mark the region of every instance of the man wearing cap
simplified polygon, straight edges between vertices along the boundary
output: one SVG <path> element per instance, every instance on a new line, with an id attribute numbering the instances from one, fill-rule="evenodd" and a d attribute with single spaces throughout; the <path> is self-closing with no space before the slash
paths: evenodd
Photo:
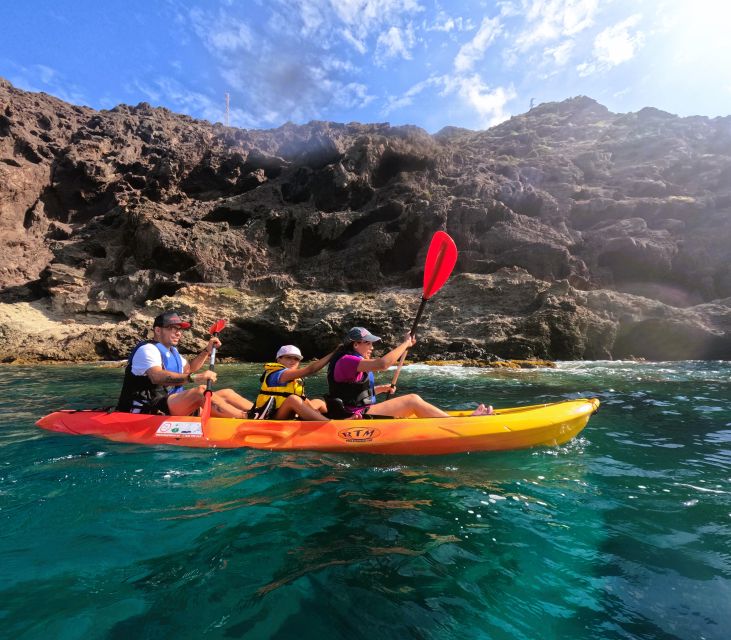
<path id="1" fill-rule="evenodd" d="M 305 394 L 303 378 L 317 373 L 328 363 L 334 351 L 302 368 L 298 367 L 303 358 L 300 349 L 293 345 L 284 345 L 277 351 L 276 362 L 267 363 L 260 378 L 261 386 L 252 414 L 259 418 L 288 419 L 298 416 L 304 420 L 328 420 L 322 412 L 326 407 L 324 401 L 317 399 L 308 399 Z"/>
<path id="2" fill-rule="evenodd" d="M 402 354 L 417 343 L 414 336 L 407 334 L 401 344 L 381 357 L 372 358 L 374 343 L 382 339 L 362 327 L 354 327 L 346 333 L 343 345 L 333 355 L 328 370 L 329 393 L 326 398 L 328 414 L 331 418 L 338 419 L 360 418 L 372 416 L 391 417 L 439 417 L 450 418 L 448 414 L 437 407 L 428 403 L 415 393 L 378 402 L 375 396 L 379 393 L 395 393 L 395 387 L 391 385 L 375 385 L 373 372 L 386 370 L 397 363 Z M 473 415 L 486 415 L 492 413 L 492 408 L 479 404 Z"/>
<path id="3" fill-rule="evenodd" d="M 209 370 L 195 374 L 203 365 L 214 347 L 219 348 L 222 342 L 216 337 L 211 337 L 206 347 L 189 362 L 176 350 L 183 331 L 192 325 L 173 310 L 158 315 L 153 322 L 154 339 L 140 342 L 133 350 L 128 360 L 117 410 L 134 413 L 177 415 L 190 415 L 203 405 L 206 380 L 215 382 L 218 374 Z M 211 415 L 242 418 L 251 406 L 249 401 L 228 388 L 213 393 Z M 183 385 L 189 382 L 196 383 L 195 387 L 185 390 Z"/>

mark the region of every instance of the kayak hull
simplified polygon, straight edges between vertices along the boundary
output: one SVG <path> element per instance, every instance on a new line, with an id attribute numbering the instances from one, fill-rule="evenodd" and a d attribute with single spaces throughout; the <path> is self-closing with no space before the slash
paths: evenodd
<path id="1" fill-rule="evenodd" d="M 494 415 L 473 417 L 467 412 L 450 412 L 451 418 L 424 418 L 357 420 L 332 420 L 327 422 L 252 420 L 211 418 L 203 428 L 199 418 L 191 416 L 163 416 L 87 410 L 80 411 L 64 410 L 52 413 L 40 419 L 36 424 L 43 429 L 69 434 L 98 436 L 114 441 L 140 444 L 214 448 L 249 448 L 292 451 L 303 450 L 334 452 L 412 455 L 429 455 L 518 449 L 537 446 L 557 446 L 572 439 L 585 427 L 590 417 L 599 407 L 599 399 L 581 399 L 554 403 L 496 410 Z"/>

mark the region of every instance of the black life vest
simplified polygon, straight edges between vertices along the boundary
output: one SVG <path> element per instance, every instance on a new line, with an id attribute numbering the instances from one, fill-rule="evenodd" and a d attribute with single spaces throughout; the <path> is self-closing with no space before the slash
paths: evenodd
<path id="1" fill-rule="evenodd" d="M 334 378 L 335 365 L 344 355 L 354 355 L 362 360 L 363 356 L 353 349 L 344 348 L 334 354 L 329 364 L 327 376 L 329 392 L 325 399 L 327 404 L 329 416 L 337 419 L 343 417 L 343 410 L 348 416 L 353 414 L 348 411 L 348 407 L 361 407 L 371 405 L 375 398 L 375 385 L 373 373 L 369 371 L 360 382 L 337 382 Z"/>
<path id="2" fill-rule="evenodd" d="M 147 375 L 133 375 L 132 370 L 132 364 L 135 354 L 143 345 L 152 344 L 157 346 L 158 342 L 151 340 L 146 340 L 137 344 L 129 356 L 127 365 L 125 369 L 123 384 L 115 411 L 130 412 L 134 409 L 138 409 L 141 414 L 149 411 L 150 407 L 163 398 L 169 395 L 171 390 L 164 386 L 154 384 Z M 165 358 L 161 358 L 163 369 L 182 373 L 182 361 L 175 348 L 171 347 L 170 351 L 174 357 L 166 364 Z M 173 391 L 179 390 L 177 386 Z"/>

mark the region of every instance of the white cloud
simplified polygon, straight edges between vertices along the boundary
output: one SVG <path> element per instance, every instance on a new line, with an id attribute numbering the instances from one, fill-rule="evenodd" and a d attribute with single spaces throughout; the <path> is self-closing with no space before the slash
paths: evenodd
<path id="1" fill-rule="evenodd" d="M 298 0 L 298 4 L 300 11 L 300 16 L 302 20 L 302 26 L 301 31 L 303 35 L 309 35 L 317 32 L 325 21 L 325 17 L 322 15 L 320 3 L 309 0 Z"/>
<path id="2" fill-rule="evenodd" d="M 442 11 L 432 26 L 427 28 L 427 30 L 449 32 L 457 28 L 457 24 L 454 19 L 448 16 Z"/>
<path id="3" fill-rule="evenodd" d="M 297 40 L 302 48 L 327 50 L 338 48 L 343 41 L 363 56 L 372 48 L 375 64 L 381 64 L 386 58 L 399 56 L 408 59 L 416 38 L 410 19 L 425 10 L 418 0 L 270 0 L 269 35 Z"/>
<path id="4" fill-rule="evenodd" d="M 346 28 L 347 29 L 342 30 L 341 34 L 345 40 L 349 43 L 361 54 L 365 54 L 367 50 L 366 44 L 361 40 L 357 38 L 352 34 L 350 30 Z"/>
<path id="5" fill-rule="evenodd" d="M 45 84 L 49 84 L 57 75 L 55 70 L 45 65 L 39 64 L 35 66 L 39 75 L 39 79 Z"/>
<path id="6" fill-rule="evenodd" d="M 400 29 L 394 26 L 390 27 L 386 32 L 380 34 L 377 40 L 376 47 L 376 64 L 383 64 L 386 59 L 399 56 L 405 59 L 411 59 L 410 49 L 414 46 L 415 38 L 413 29 L 410 24 L 406 29 Z"/>
<path id="7" fill-rule="evenodd" d="M 337 83 L 333 88 L 333 95 L 335 104 L 339 106 L 350 108 L 360 108 L 366 106 L 376 98 L 369 93 L 369 89 L 366 85 L 361 83 L 352 82 L 344 85 Z"/>
<path id="8" fill-rule="evenodd" d="M 489 46 L 501 32 L 501 27 L 499 18 L 484 18 L 478 32 L 472 40 L 461 47 L 455 59 L 454 64 L 455 70 L 460 73 L 468 72 L 483 56 L 486 50 Z"/>
<path id="9" fill-rule="evenodd" d="M 64 77 L 57 70 L 42 64 L 35 64 L 27 67 L 11 63 L 10 73 L 6 73 L 8 80 L 15 86 L 31 92 L 45 92 L 66 102 L 79 105 L 87 105 L 89 102 L 82 89 Z"/>
<path id="10" fill-rule="evenodd" d="M 410 87 L 405 93 L 400 96 L 388 96 L 387 103 L 381 110 L 381 114 L 386 116 L 392 112 L 407 106 L 413 104 L 414 98 L 428 88 L 437 85 L 444 85 L 444 78 L 433 76 Z"/>
<path id="11" fill-rule="evenodd" d="M 641 31 L 630 35 L 629 30 L 637 24 L 641 18 L 640 14 L 635 14 L 622 22 L 601 32 L 596 38 L 594 44 L 594 53 L 597 60 L 610 66 L 615 66 L 633 58 L 638 48 L 642 45 L 644 37 Z"/>
<path id="12" fill-rule="evenodd" d="M 343 22 L 351 28 L 359 38 L 363 38 L 374 29 L 380 29 L 381 25 L 388 24 L 393 24 L 399 21 L 403 15 L 417 13 L 425 10 L 417 0 L 330 0 L 331 11 Z"/>
<path id="13" fill-rule="evenodd" d="M 513 86 L 491 88 L 484 83 L 477 73 L 470 75 L 440 76 L 432 76 L 410 87 L 405 93 L 398 97 L 390 96 L 385 107 L 381 109 L 381 114 L 386 116 L 392 112 L 412 104 L 417 96 L 432 87 L 439 87 L 441 96 L 456 96 L 471 110 L 477 113 L 480 127 L 488 127 L 493 126 L 509 118 L 511 114 L 506 111 L 506 104 L 517 96 Z"/>
<path id="14" fill-rule="evenodd" d="M 146 83 L 135 80 L 126 90 L 139 94 L 154 106 L 164 104 L 175 111 L 195 114 L 195 116 L 212 122 L 225 122 L 225 99 L 223 95 L 216 97 L 189 90 L 171 77 L 159 77 Z M 230 111 L 230 125 L 243 128 L 259 128 L 279 125 L 289 118 L 289 114 L 275 107 L 259 104 L 254 112 L 236 105 L 236 94 L 231 96 Z M 345 97 L 340 97 L 339 102 L 345 101 Z"/>
<path id="15" fill-rule="evenodd" d="M 500 16 L 508 18 L 509 17 L 513 17 L 523 15 L 525 11 L 525 0 L 499 0 L 495 3 L 500 12 Z"/>
<path id="16" fill-rule="evenodd" d="M 267 65 L 238 65 L 219 70 L 229 87 L 244 99 L 255 122 L 254 126 L 264 127 L 275 126 L 286 120 L 300 122 L 323 118 L 327 110 L 333 107 L 355 109 L 368 105 L 374 98 L 365 84 L 353 81 L 332 69 L 332 63 L 322 64 L 320 60 L 296 55 L 295 52 L 283 52 L 275 59 L 271 59 Z"/>
<path id="17" fill-rule="evenodd" d="M 190 11 L 191 22 L 196 33 L 210 52 L 219 55 L 228 55 L 238 50 L 251 50 L 254 43 L 254 37 L 251 30 L 246 23 L 220 12 L 215 16 L 196 8 Z"/>
<path id="18" fill-rule="evenodd" d="M 361 30 L 342 21 L 334 11 L 332 0 L 270 0 L 269 4 L 261 6 L 266 18 L 258 21 L 256 30 L 252 29 L 231 10 L 210 10 L 194 9 L 187 14 L 191 30 L 216 59 L 217 71 L 233 101 L 238 99 L 244 108 L 232 113 L 231 123 L 249 128 L 276 126 L 287 120 L 300 122 L 326 117 L 330 109 L 360 109 L 376 99 L 359 76 L 363 71 L 348 58 L 349 47 L 343 47 L 346 42 L 360 55 L 368 52 L 367 40 L 360 37 Z M 351 10 L 354 17 L 365 16 L 374 26 L 382 16 L 376 10 L 380 6 L 384 13 L 401 8 L 411 9 L 414 2 L 359 1 L 346 0 L 342 10 Z M 409 49 L 415 41 L 413 29 L 394 27 L 398 32 L 387 32 L 378 54 L 384 58 L 393 55 L 409 57 Z M 210 119 L 214 116 L 212 108 L 200 102 L 197 112 Z M 147 87 L 149 92 L 159 91 L 159 86 Z"/>
<path id="19" fill-rule="evenodd" d="M 621 22 L 600 32 L 594 40 L 592 59 L 577 66 L 577 70 L 580 76 L 587 76 L 598 72 L 602 72 L 632 59 L 644 42 L 644 35 L 641 31 L 629 32 L 641 21 L 641 15 L 635 14 Z"/>
<path id="20" fill-rule="evenodd" d="M 269 0 L 259 6 L 266 18 L 255 23 L 227 6 L 207 11 L 200 8 L 187 12 L 192 31 L 215 57 L 225 87 L 239 111 L 231 111 L 232 123 L 249 128 L 275 126 L 286 120 L 298 122 L 331 117 L 334 111 L 362 109 L 373 102 L 379 89 L 370 86 L 374 66 L 385 66 L 386 62 L 416 59 L 421 53 L 419 37 L 428 31 L 440 31 L 452 39 L 470 28 L 473 37 L 463 45 L 453 60 L 455 78 L 435 74 L 398 94 L 399 89 L 391 89 L 383 103 L 381 113 L 388 114 L 432 94 L 430 88 L 451 96 L 451 101 L 476 114 L 481 125 L 487 126 L 506 119 L 506 103 L 516 95 L 512 87 L 490 87 L 476 71 L 486 52 L 503 33 L 500 18 L 484 18 L 477 29 L 469 19 L 440 12 L 435 16 L 432 7 L 427 14 L 421 0 Z M 206 104 L 204 98 L 196 94 L 176 96 L 178 106 L 197 104 L 197 111 L 210 119 L 222 119 L 221 107 L 216 99 Z M 152 85 L 147 91 L 161 93 L 160 85 Z M 430 56 L 422 63 L 427 66 L 433 60 Z M 367 55 L 370 64 L 360 60 Z M 422 12 L 424 17 L 414 20 Z"/>
<path id="21" fill-rule="evenodd" d="M 134 93 L 138 92 L 154 105 L 158 105 L 161 103 L 162 93 L 158 86 L 150 86 L 150 84 L 141 82 L 139 79 L 135 79 L 129 84 L 124 89 L 130 93 Z"/>
<path id="22" fill-rule="evenodd" d="M 505 110 L 506 104 L 517 96 L 513 87 L 498 87 L 491 90 L 482 80 L 478 74 L 470 76 L 459 76 L 451 78 L 445 78 L 445 87 L 441 95 L 447 95 L 455 93 L 477 112 L 480 118 L 481 126 L 488 127 L 493 126 L 509 118 L 510 114 Z"/>
<path id="23" fill-rule="evenodd" d="M 537 45 L 564 37 L 575 35 L 589 27 L 593 24 L 598 5 L 598 0 L 521 0 L 522 11 L 528 25 L 516 38 L 516 50 L 525 51 Z"/>
<path id="24" fill-rule="evenodd" d="M 359 68 L 348 60 L 343 60 L 331 55 L 324 56 L 320 59 L 320 63 L 323 69 L 329 72 L 345 73 L 350 74 L 355 74 L 361 70 Z"/>
<path id="25" fill-rule="evenodd" d="M 175 105 L 175 109 L 185 113 L 195 113 L 204 118 L 213 121 L 221 121 L 225 110 L 223 95 L 218 105 L 210 96 L 197 92 L 190 91 L 184 87 L 175 79 L 163 76 L 153 79 L 150 84 L 135 79 L 130 88 L 139 93 L 155 106 L 162 104 Z"/>
<path id="26" fill-rule="evenodd" d="M 227 28 L 219 32 L 211 34 L 211 43 L 214 48 L 220 51 L 234 51 L 241 48 L 245 49 L 249 49 L 253 41 L 251 31 L 244 23 L 232 24 Z"/>
<path id="27" fill-rule="evenodd" d="M 567 40 L 554 47 L 549 47 L 544 50 L 544 58 L 549 60 L 558 66 L 563 66 L 568 62 L 574 47 L 574 42 L 571 40 Z"/>
<path id="28" fill-rule="evenodd" d="M 222 94 L 218 99 L 199 92 L 189 91 L 176 80 L 169 77 L 159 77 L 147 83 L 136 80 L 126 87 L 128 91 L 139 94 L 154 106 L 164 104 L 175 111 L 195 114 L 195 116 L 212 122 L 223 122 L 225 118 L 225 99 Z M 273 112 L 254 114 L 238 106 L 232 101 L 230 111 L 230 125 L 245 128 L 257 128 L 266 124 L 282 122 L 280 113 Z"/>
<path id="29" fill-rule="evenodd" d="M 450 16 L 443 11 L 440 11 L 435 18 L 433 24 L 425 26 L 425 31 L 439 31 L 447 33 L 454 31 L 462 32 L 474 29 L 474 25 L 470 18 L 464 18 L 460 16 L 454 18 Z"/>
<path id="30" fill-rule="evenodd" d="M 492 89 L 484 82 L 480 74 L 474 71 L 475 66 L 484 58 L 487 50 L 503 32 L 503 26 L 499 17 L 489 18 L 485 16 L 473 38 L 460 48 L 453 61 L 455 76 L 441 76 L 442 96 L 455 95 L 471 110 L 477 113 L 481 127 L 493 126 L 509 117 L 505 109 L 507 102 L 516 97 L 513 87 L 499 87 Z M 402 98 L 409 99 L 408 94 Z"/>
<path id="31" fill-rule="evenodd" d="M 269 7 L 271 11 L 270 24 L 275 32 L 299 35 L 310 39 L 319 38 L 321 48 L 331 47 L 333 35 L 341 35 L 362 54 L 366 49 L 365 40 L 391 26 L 403 26 L 408 19 L 417 13 L 424 11 L 418 0 L 269 0 Z"/>

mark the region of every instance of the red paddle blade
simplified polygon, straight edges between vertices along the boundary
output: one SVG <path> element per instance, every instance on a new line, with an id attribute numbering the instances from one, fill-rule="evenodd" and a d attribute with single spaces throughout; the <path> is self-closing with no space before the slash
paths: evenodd
<path id="1" fill-rule="evenodd" d="M 219 333 L 225 328 L 226 324 L 226 319 L 219 319 L 210 327 L 209 331 L 210 335 L 215 335 Z"/>
<path id="2" fill-rule="evenodd" d="M 204 398 L 204 404 L 202 405 L 200 417 L 202 426 L 205 426 L 207 422 L 210 417 L 211 410 L 212 396 L 212 392 L 206 390 Z"/>
<path id="3" fill-rule="evenodd" d="M 427 300 L 437 292 L 444 284 L 451 274 L 456 262 L 458 253 L 455 243 L 449 235 L 442 231 L 437 231 L 432 238 L 428 251 L 425 263 L 423 299 Z"/>

